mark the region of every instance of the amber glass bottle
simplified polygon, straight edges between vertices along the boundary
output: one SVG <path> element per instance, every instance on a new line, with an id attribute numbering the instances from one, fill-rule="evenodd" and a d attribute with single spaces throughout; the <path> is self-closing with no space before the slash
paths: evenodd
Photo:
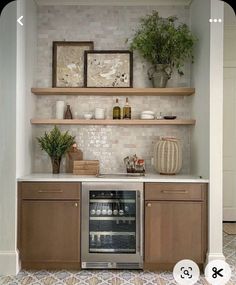
<path id="1" fill-rule="evenodd" d="M 64 119 L 73 119 L 72 113 L 70 107 L 70 105 L 67 105 L 67 108 L 65 114 Z"/>
<path id="2" fill-rule="evenodd" d="M 113 108 L 113 119 L 121 119 L 121 107 L 120 109 L 118 98 L 116 99 L 116 103 L 114 107 Z"/>
<path id="3" fill-rule="evenodd" d="M 131 106 L 129 104 L 128 98 L 126 98 L 126 102 L 124 107 L 123 108 L 123 119 L 131 119 Z"/>

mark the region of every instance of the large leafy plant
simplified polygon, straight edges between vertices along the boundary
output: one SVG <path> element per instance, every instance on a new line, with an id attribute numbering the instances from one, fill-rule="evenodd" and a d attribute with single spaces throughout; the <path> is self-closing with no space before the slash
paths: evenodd
<path id="1" fill-rule="evenodd" d="M 56 159 L 61 159 L 62 157 L 69 149 L 75 142 L 75 137 L 70 135 L 69 134 L 67 130 L 64 134 L 61 132 L 57 126 L 55 126 L 49 133 L 45 132 L 44 136 L 37 138 L 42 150 L 44 150 L 51 158 Z"/>
<path id="2" fill-rule="evenodd" d="M 168 64 L 171 69 L 175 67 L 182 76 L 183 73 L 182 68 L 184 64 L 186 59 L 193 59 L 193 46 L 197 39 L 191 33 L 187 25 L 183 23 L 177 24 L 178 18 L 174 16 L 169 17 L 165 18 L 160 17 L 157 11 L 153 11 L 152 14 L 148 15 L 145 17 L 141 18 L 140 24 L 132 40 L 131 45 L 131 50 L 136 50 L 148 61 L 153 65 L 160 64 Z"/>

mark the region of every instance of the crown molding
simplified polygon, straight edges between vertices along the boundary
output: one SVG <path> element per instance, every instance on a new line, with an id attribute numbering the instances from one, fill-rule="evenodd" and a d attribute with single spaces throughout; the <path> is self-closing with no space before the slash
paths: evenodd
<path id="1" fill-rule="evenodd" d="M 182 6 L 189 6 L 191 2 L 191 0 L 145 0 L 147 1 L 139 0 L 118 0 L 120 1 L 114 0 L 36 0 L 37 5 L 41 6 L 68 5 L 97 6 L 150 6 Z"/>

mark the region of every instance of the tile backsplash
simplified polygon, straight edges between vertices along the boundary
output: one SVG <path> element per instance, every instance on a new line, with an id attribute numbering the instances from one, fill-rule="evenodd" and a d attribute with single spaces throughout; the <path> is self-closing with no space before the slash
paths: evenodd
<path id="1" fill-rule="evenodd" d="M 61 6 L 43 6 L 38 8 L 38 59 L 35 83 L 37 87 L 50 87 L 52 83 L 52 42 L 65 40 L 70 41 L 94 41 L 95 49 L 127 49 L 126 39 L 131 38 L 140 18 L 155 9 L 163 16 L 177 15 L 182 22 L 189 23 L 189 12 L 188 8 L 167 6 L 127 7 Z M 79 146 L 83 151 L 85 159 L 100 159 L 101 172 L 124 172 L 123 158 L 128 155 L 136 154 L 146 160 L 146 169 L 152 172 L 151 160 L 154 145 L 160 136 L 175 136 L 181 139 L 183 151 L 183 164 L 182 173 L 189 173 L 190 165 L 190 126 L 62 126 L 61 130 L 68 130 L 75 136 Z M 36 96 L 36 103 L 35 118 L 55 118 L 55 106 L 57 100 L 62 100 L 71 105 L 74 118 L 82 118 L 85 112 L 93 112 L 96 106 L 106 108 L 108 118 L 112 118 L 112 110 L 116 97 L 108 96 Z M 132 108 L 132 118 L 138 118 L 142 110 L 151 110 L 158 112 L 175 114 L 180 118 L 190 118 L 190 98 L 184 97 L 177 97 L 133 96 L 128 98 Z M 35 138 L 53 127 L 35 126 L 33 140 L 33 172 L 51 172 L 50 161 L 46 154 L 40 150 Z M 135 53 L 134 58 L 134 87 L 151 87 L 150 83 L 146 76 L 149 65 Z M 190 67 L 186 64 L 184 76 L 180 77 L 175 73 L 167 86 L 190 86 Z M 125 102 L 125 97 L 118 97 L 122 107 Z M 64 160 L 62 170 L 64 170 Z"/>

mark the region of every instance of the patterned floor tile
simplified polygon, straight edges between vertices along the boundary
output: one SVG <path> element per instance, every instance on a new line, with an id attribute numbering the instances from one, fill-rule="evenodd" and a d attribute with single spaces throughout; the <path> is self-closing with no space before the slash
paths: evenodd
<path id="1" fill-rule="evenodd" d="M 38 271 L 27 271 L 23 270 L 16 276 L 0 276 L 0 285 L 176 285 L 171 272 L 153 272 L 137 270 L 91 270 L 73 271 L 69 270 L 53 271 L 48 271 L 44 270 Z M 226 259 L 232 270 L 232 277 L 230 281 L 227 285 L 236 285 L 236 236 L 224 234 L 223 237 L 224 244 L 223 248 Z M 197 283 L 199 285 L 208 285 L 208 283 L 202 275 L 200 279 Z"/>

